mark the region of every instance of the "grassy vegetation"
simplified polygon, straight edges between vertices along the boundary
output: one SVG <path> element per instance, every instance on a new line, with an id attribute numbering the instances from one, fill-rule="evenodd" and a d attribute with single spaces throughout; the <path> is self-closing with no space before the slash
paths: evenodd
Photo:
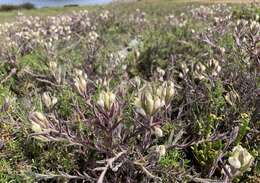
<path id="1" fill-rule="evenodd" d="M 178 9 L 177 8 L 176 6 L 180 6 L 182 7 L 186 5 L 184 4 L 200 3 L 198 4 L 225 3 L 248 3 L 252 1 L 248 0 L 243 0 L 239 1 L 235 0 L 212 1 L 208 0 L 189 0 L 185 1 L 181 0 L 173 0 L 175 1 L 169 0 L 160 1 L 156 0 L 144 0 L 140 1 L 127 3 L 125 5 L 125 3 L 118 5 L 113 3 L 109 5 L 101 6 L 85 6 L 75 7 L 53 8 L 44 8 L 32 10 L 26 10 L 22 9 L 18 11 L 22 13 L 25 15 L 30 16 L 28 15 L 37 16 L 52 16 L 60 14 L 67 13 L 74 11 L 78 11 L 87 9 L 88 10 L 107 8 L 112 9 L 116 6 L 122 7 L 121 6 L 127 7 L 128 6 L 129 7 L 125 9 L 132 9 L 134 8 L 146 6 L 148 2 L 151 6 L 169 9 L 170 8 Z M 14 11 L 10 12 L 0 12 L 0 22 L 5 22 L 9 20 L 14 20 L 17 15 L 17 11 Z"/>
<path id="2" fill-rule="evenodd" d="M 145 0 L 126 4 L 112 4 L 101 6 L 54 8 L 45 8 L 37 10 L 21 10 L 18 16 L 16 11 L 0 13 L 0 38 L 3 43 L 0 49 L 0 182 L 96 182 L 100 183 L 121 182 L 258 182 L 260 178 L 260 149 L 259 142 L 260 120 L 259 112 L 260 100 L 260 86 L 259 43 L 260 29 L 259 20 L 260 9 L 258 4 L 211 4 L 211 1 L 195 2 L 172 1 Z"/>
<path id="3" fill-rule="evenodd" d="M 0 7 L 0 11 L 11 11 L 16 10 L 27 9 L 25 10 L 35 9 L 35 6 L 33 4 L 29 3 L 23 3 L 25 4 L 17 5 L 11 5 L 5 4 L 7 5 L 1 5 Z"/>
<path id="4" fill-rule="evenodd" d="M 7 12 L 0 12 L 0 22 L 3 23 L 9 21 L 14 21 L 18 15 L 20 13 L 21 13 L 27 16 L 53 16 L 62 14 L 66 13 L 70 13 L 73 11 L 87 10 L 92 11 L 90 10 L 95 9 L 99 8 L 95 6 L 89 7 L 91 6 L 87 6 L 85 7 L 73 7 L 55 8 L 45 8 L 29 10 L 23 10 Z"/>

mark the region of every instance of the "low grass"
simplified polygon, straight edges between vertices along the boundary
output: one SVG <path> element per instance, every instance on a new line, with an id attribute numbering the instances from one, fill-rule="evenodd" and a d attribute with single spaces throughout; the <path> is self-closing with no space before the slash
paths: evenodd
<path id="1" fill-rule="evenodd" d="M 124 9 L 124 11 L 128 9 L 131 10 L 135 8 L 145 8 L 148 2 L 149 3 L 150 3 L 149 7 L 154 6 L 154 8 L 160 7 L 161 8 L 171 8 L 176 9 L 181 6 L 182 7 L 188 4 L 197 4 L 197 3 L 201 4 L 222 3 L 232 3 L 236 4 L 245 3 L 251 3 L 254 1 L 252 0 L 162 0 L 142 0 L 142 1 L 123 3 L 112 3 L 105 5 L 82 6 L 76 7 L 66 7 L 48 8 L 44 8 L 29 10 L 18 10 L 20 11 L 15 10 L 10 12 L 0 12 L 0 23 L 11 21 L 15 20 L 19 12 L 27 16 L 53 16 L 61 14 L 68 13 L 74 11 L 87 10 L 91 11 L 106 8 L 110 9 L 117 8 L 121 7 L 120 8 Z"/>
<path id="2" fill-rule="evenodd" d="M 69 13 L 73 11 L 87 10 L 90 11 L 105 7 L 106 5 L 102 6 L 88 6 L 70 7 L 66 7 L 48 8 L 44 8 L 29 10 L 16 10 L 8 12 L 0 12 L 0 23 L 11 21 L 15 20 L 19 13 L 21 13 L 26 16 L 55 16 L 60 14 Z"/>

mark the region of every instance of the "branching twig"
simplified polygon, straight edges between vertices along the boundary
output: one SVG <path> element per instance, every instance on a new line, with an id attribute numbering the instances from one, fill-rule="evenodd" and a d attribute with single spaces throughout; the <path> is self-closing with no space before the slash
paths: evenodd
<path id="1" fill-rule="evenodd" d="M 122 152 L 118 153 L 115 157 L 104 160 L 102 160 L 96 163 L 105 163 L 106 161 L 106 165 L 103 167 L 98 167 L 92 170 L 95 171 L 102 171 L 102 172 L 98 179 L 97 183 L 103 183 L 103 182 L 105 175 L 109 168 L 113 169 L 114 168 L 113 166 L 113 162 L 117 160 L 119 158 L 128 151 L 124 150 Z"/>

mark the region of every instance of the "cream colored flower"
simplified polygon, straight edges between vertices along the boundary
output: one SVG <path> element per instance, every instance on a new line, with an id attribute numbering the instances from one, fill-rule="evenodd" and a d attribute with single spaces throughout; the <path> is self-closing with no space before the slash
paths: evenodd
<path id="1" fill-rule="evenodd" d="M 46 107 L 50 109 L 51 108 L 56 104 L 58 100 L 57 99 L 56 97 L 51 97 L 50 93 L 48 92 L 44 92 L 42 96 L 42 99 Z"/>
<path id="2" fill-rule="evenodd" d="M 163 81 L 163 77 L 165 74 L 165 70 L 164 70 L 159 67 L 157 67 L 156 70 L 157 74 L 158 72 L 159 80 L 162 81 Z"/>
<path id="3" fill-rule="evenodd" d="M 249 170 L 254 160 L 253 156 L 247 151 L 248 150 L 244 148 L 240 145 L 238 145 L 232 149 L 232 154 L 228 159 L 228 161 L 232 168 L 233 168 L 242 172 L 245 171 Z"/>
<path id="4" fill-rule="evenodd" d="M 172 81 L 169 81 L 165 83 L 166 92 L 165 99 L 166 104 L 169 104 L 171 101 L 175 93 L 174 84 Z"/>
<path id="5" fill-rule="evenodd" d="M 233 90 L 229 92 L 224 96 L 224 97 L 227 103 L 231 105 L 232 106 L 234 106 L 238 100 L 239 101 L 240 101 L 240 97 L 238 93 L 234 90 Z"/>
<path id="6" fill-rule="evenodd" d="M 80 94 L 83 95 L 86 93 L 87 87 L 87 75 L 80 70 L 76 70 L 75 73 L 76 73 L 76 77 L 74 79 L 74 84 Z"/>
<path id="7" fill-rule="evenodd" d="M 108 111 L 110 111 L 112 106 L 114 105 L 116 101 L 116 97 L 115 94 L 110 91 L 107 92 L 103 91 L 102 91 L 99 95 L 97 102 L 97 104 L 103 108 L 104 109 Z"/>
<path id="8" fill-rule="evenodd" d="M 220 66 L 218 61 L 214 59 L 211 59 L 208 64 L 208 66 L 212 73 L 212 76 L 216 76 L 220 73 L 221 69 L 221 66 Z"/>
<path id="9" fill-rule="evenodd" d="M 167 81 L 169 82 L 164 82 L 161 87 L 160 85 L 156 90 L 156 93 L 164 102 L 165 100 L 165 104 L 168 105 L 171 101 L 175 93 L 174 84 L 172 81 Z"/>
<path id="10" fill-rule="evenodd" d="M 139 76 L 135 76 L 133 79 L 133 83 L 136 88 L 140 88 L 141 84 L 141 78 Z"/>
<path id="11" fill-rule="evenodd" d="M 165 145 L 158 145 L 160 146 L 156 146 L 156 152 L 159 153 L 160 157 L 164 156 L 166 153 L 166 149 Z"/>
<path id="12" fill-rule="evenodd" d="M 89 31 L 89 42 L 93 43 L 96 42 L 99 36 L 95 31 L 91 31 L 90 33 Z"/>
<path id="13" fill-rule="evenodd" d="M 49 67 L 52 72 L 56 72 L 57 68 L 57 63 L 53 61 L 50 61 L 49 63 Z"/>
<path id="14" fill-rule="evenodd" d="M 189 71 L 189 69 L 186 63 L 181 63 L 180 66 L 181 72 L 179 73 L 179 77 L 182 78 L 186 75 L 187 75 L 187 74 Z"/>
<path id="15" fill-rule="evenodd" d="M 205 79 L 205 74 L 206 68 L 204 64 L 203 66 L 203 64 L 199 62 L 200 63 L 196 64 L 195 68 L 194 73 L 195 78 L 201 80 Z"/>
<path id="16" fill-rule="evenodd" d="M 31 123 L 31 127 L 32 129 L 35 133 L 39 133 L 44 131 L 48 129 L 48 123 L 49 123 L 47 119 L 43 113 L 39 112 L 32 112 L 34 113 L 30 114 L 29 119 Z"/>
<path id="17" fill-rule="evenodd" d="M 136 111 L 142 115 L 145 116 L 151 116 L 157 112 L 161 107 L 165 105 L 165 101 L 157 95 L 152 92 L 151 86 L 148 85 L 139 95 L 139 96 L 135 98 L 135 102 L 134 103 L 137 109 Z"/>
<path id="18" fill-rule="evenodd" d="M 199 62 L 196 66 L 196 69 L 202 72 L 204 72 L 206 69 L 205 65 L 203 65 L 203 64 Z"/>

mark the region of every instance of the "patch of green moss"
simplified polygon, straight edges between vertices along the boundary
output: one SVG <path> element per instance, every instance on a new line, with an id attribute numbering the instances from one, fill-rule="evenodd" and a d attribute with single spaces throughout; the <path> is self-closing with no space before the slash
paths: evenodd
<path id="1" fill-rule="evenodd" d="M 181 151 L 174 149 L 170 150 L 166 153 L 166 155 L 161 158 L 159 162 L 163 167 L 167 168 L 171 167 L 176 168 L 180 166 L 181 163 L 183 167 L 186 167 L 189 161 L 185 159 L 184 160 L 183 159 L 183 153 Z M 184 161 L 182 162 L 181 162 L 182 160 Z"/>
<path id="2" fill-rule="evenodd" d="M 88 111 L 85 104 L 84 99 L 78 95 L 77 94 L 73 89 L 74 88 L 65 87 L 67 88 L 63 88 L 58 94 L 58 102 L 56 106 L 58 113 L 64 118 L 68 118 L 73 114 L 74 106 L 74 105 L 78 104 L 80 108 L 84 108 L 86 112 Z"/>
<path id="3" fill-rule="evenodd" d="M 235 48 L 235 42 L 232 34 L 230 33 L 226 34 L 222 37 L 222 38 L 220 42 L 220 46 L 221 46 L 230 50 L 234 48 Z"/>
<path id="4" fill-rule="evenodd" d="M 59 170 L 61 170 L 65 172 L 73 172 L 73 170 L 77 169 L 77 163 L 75 162 L 75 158 L 73 153 L 72 152 L 75 148 L 76 147 L 69 146 L 67 147 L 59 143 L 60 144 L 49 144 L 40 142 L 34 139 L 32 139 L 27 145 L 27 156 L 31 158 L 32 162 L 33 171 L 43 173 L 47 170 L 53 171 L 56 172 Z"/>
<path id="5" fill-rule="evenodd" d="M 44 71 L 48 70 L 48 68 L 46 64 L 44 62 L 42 58 L 39 54 L 35 53 L 32 53 L 28 54 L 22 57 L 21 58 L 19 64 L 20 62 L 20 67 L 23 68 L 29 67 L 31 69 L 35 71 L 43 72 Z"/>

